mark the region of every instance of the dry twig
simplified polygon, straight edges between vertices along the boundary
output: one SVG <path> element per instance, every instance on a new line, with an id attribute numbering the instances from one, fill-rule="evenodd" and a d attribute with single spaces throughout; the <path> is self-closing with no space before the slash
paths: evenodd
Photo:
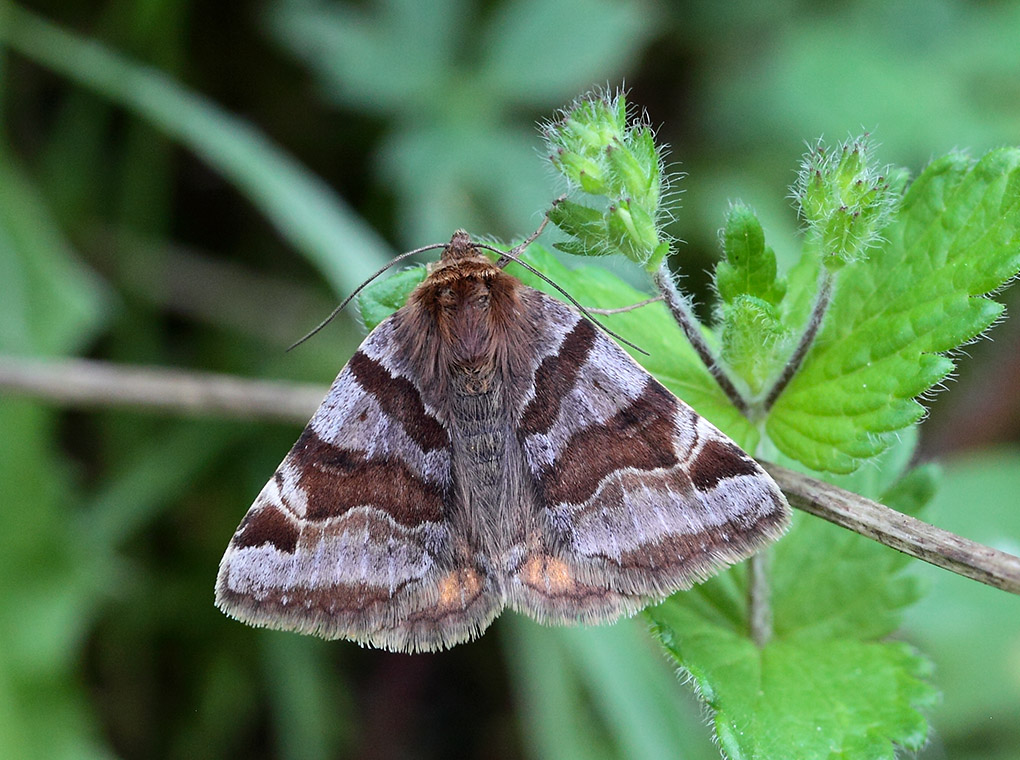
<path id="1" fill-rule="evenodd" d="M 0 389 L 65 405 L 82 407 L 129 406 L 178 414 L 270 420 L 301 424 L 307 421 L 325 394 L 325 387 L 316 385 L 243 379 L 222 375 L 147 368 L 122 367 L 99 361 L 76 359 L 44 360 L 0 356 Z M 956 535 L 832 485 L 769 463 L 763 464 L 790 499 L 793 506 L 944 569 L 1012 593 L 1020 594 L 1020 558 Z"/>

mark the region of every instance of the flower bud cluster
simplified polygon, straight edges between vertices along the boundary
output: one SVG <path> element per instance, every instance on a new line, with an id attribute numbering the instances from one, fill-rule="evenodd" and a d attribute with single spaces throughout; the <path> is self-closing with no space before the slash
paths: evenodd
<path id="1" fill-rule="evenodd" d="M 845 264 L 865 257 L 867 250 L 882 241 L 881 234 L 898 202 L 900 194 L 889 180 L 887 171 L 883 174 L 869 162 L 871 147 L 867 134 L 829 149 L 821 141 L 805 155 L 793 192 L 809 232 L 829 268 L 836 269 Z"/>
<path id="2" fill-rule="evenodd" d="M 605 205 L 598 207 L 567 201 L 558 203 L 549 218 L 574 239 L 557 246 L 571 253 L 585 255 L 621 253 L 642 264 L 658 263 L 668 250 L 668 241 L 662 231 L 662 200 L 666 186 L 661 151 L 647 122 L 629 117 L 623 93 L 613 97 L 592 95 L 562 112 L 557 120 L 546 125 L 544 130 L 551 164 L 575 187 L 590 195 L 605 199 Z"/>

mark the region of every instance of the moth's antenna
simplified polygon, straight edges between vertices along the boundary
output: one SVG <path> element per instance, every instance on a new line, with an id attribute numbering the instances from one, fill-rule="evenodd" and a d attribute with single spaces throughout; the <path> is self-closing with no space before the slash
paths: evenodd
<path id="1" fill-rule="evenodd" d="M 512 248 L 510 252 L 505 252 L 486 245 L 474 244 L 478 247 L 484 248 L 499 254 L 500 256 L 495 263 L 497 267 L 503 268 L 505 266 L 504 257 L 520 263 L 518 256 L 522 252 L 533 242 L 539 237 L 549 222 L 548 212 L 536 230 L 527 237 L 523 242 Z M 553 206 L 557 205 L 560 201 L 565 200 L 566 195 L 558 197 L 553 203 Z M 540 277 L 542 275 L 536 272 Z M 550 284 L 556 285 L 550 281 Z"/>
<path id="2" fill-rule="evenodd" d="M 401 254 L 392 259 L 389 263 L 373 274 L 348 295 L 340 305 L 336 307 L 330 315 L 303 337 L 290 346 L 285 350 L 290 351 L 311 338 L 329 324 L 350 302 L 353 298 L 375 279 L 384 273 L 394 265 L 409 257 L 426 251 L 444 247 L 448 244 L 432 244 L 410 251 Z"/>
<path id="3" fill-rule="evenodd" d="M 538 237 L 548 220 L 547 217 L 537 230 L 522 243 L 507 252 L 485 244 L 476 243 L 472 244 L 478 248 L 482 248 L 498 254 L 500 258 L 496 262 L 497 266 L 503 265 L 503 260 L 508 259 L 518 264 L 552 286 L 580 310 L 583 315 L 606 333 L 626 345 L 647 356 L 651 355 L 644 350 L 608 328 L 595 318 L 587 308 L 581 304 L 567 291 L 547 276 L 518 257 L 514 252 L 523 250 Z"/>

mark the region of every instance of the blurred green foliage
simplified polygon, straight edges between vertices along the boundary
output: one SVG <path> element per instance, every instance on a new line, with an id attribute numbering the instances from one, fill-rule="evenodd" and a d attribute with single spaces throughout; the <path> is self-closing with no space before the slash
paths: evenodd
<path id="1" fill-rule="evenodd" d="M 855 0 L 841 4 L 503 0 L 461 2 L 273 0 L 260 7 L 170 0 L 0 3 L 0 354 L 70 355 L 280 378 L 328 380 L 361 337 L 352 321 L 287 357 L 280 350 L 393 250 L 445 240 L 456 226 L 504 237 L 529 231 L 557 191 L 543 175 L 534 123 L 589 86 L 627 81 L 688 173 L 684 205 L 669 231 L 688 242 L 680 258 L 693 286 L 720 254 L 715 236 L 732 197 L 754 206 L 776 251 L 791 250 L 797 219 L 780 198 L 803 139 L 876 127 L 884 156 L 917 172 L 930 157 L 964 145 L 979 154 L 1020 135 L 1019 5 L 1009 2 Z M 289 426 L 162 418 L 124 412 L 67 413 L 4 394 L 0 402 L 0 756 L 13 758 L 714 757 L 698 708 L 675 688 L 669 669 L 636 620 L 607 630 L 546 629 L 509 617 L 478 643 L 439 655 L 408 658 L 242 627 L 222 617 L 211 605 L 216 564 L 236 522 L 297 435 Z M 1020 649 L 1017 600 L 933 569 L 929 599 L 912 609 L 905 637 L 930 653 L 945 701 L 931 713 L 937 732 L 921 758 L 1007 759 L 1020 747 Z M 1006 448 L 947 466 L 935 520 L 951 530 L 1016 551 L 1017 449 Z"/>

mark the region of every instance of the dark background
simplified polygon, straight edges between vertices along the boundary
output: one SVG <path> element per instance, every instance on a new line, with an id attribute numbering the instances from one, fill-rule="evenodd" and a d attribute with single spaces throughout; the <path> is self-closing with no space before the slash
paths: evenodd
<path id="1" fill-rule="evenodd" d="M 396 252 L 445 240 L 456 227 L 509 240 L 531 231 L 561 187 L 543 161 L 537 123 L 593 86 L 626 86 L 671 148 L 681 205 L 669 232 L 684 241 L 673 260 L 710 314 L 706 272 L 719 255 L 717 236 L 729 200 L 740 198 L 756 208 L 783 265 L 798 255 L 798 222 L 787 196 L 805 141 L 873 132 L 880 160 L 919 172 L 928 160 L 957 147 L 980 153 L 1020 139 L 1020 4 L 1012 2 L 644 2 L 608 0 L 411 0 L 224 2 L 181 0 L 51 1 L 0 5 L 0 353 L 24 355 L 78 355 L 118 362 L 327 383 L 364 335 L 353 319 L 341 319 L 302 351 L 283 352 L 368 273 Z M 66 411 L 0 395 L 0 756 L 63 758 L 415 758 L 714 757 L 706 721 L 642 631 L 641 618 L 605 630 L 551 630 L 507 615 L 481 641 L 443 654 L 409 657 L 250 629 L 224 618 L 211 604 L 217 562 L 237 522 L 299 432 L 293 425 L 167 417 L 138 411 Z M 932 400 L 919 457 L 946 461 L 946 482 L 932 518 L 945 527 L 1015 552 L 1020 550 L 1020 321 L 1008 320 L 960 358 L 959 380 Z M 1015 758 L 1020 735 L 1020 606 L 1016 599 L 924 567 L 930 597 L 910 611 L 903 636 L 931 654 L 944 700 L 932 715 L 935 732 L 923 758 Z M 202 98 L 199 118 L 180 105 L 179 96 Z M 1016 289 L 1001 296 L 1015 310 Z"/>

